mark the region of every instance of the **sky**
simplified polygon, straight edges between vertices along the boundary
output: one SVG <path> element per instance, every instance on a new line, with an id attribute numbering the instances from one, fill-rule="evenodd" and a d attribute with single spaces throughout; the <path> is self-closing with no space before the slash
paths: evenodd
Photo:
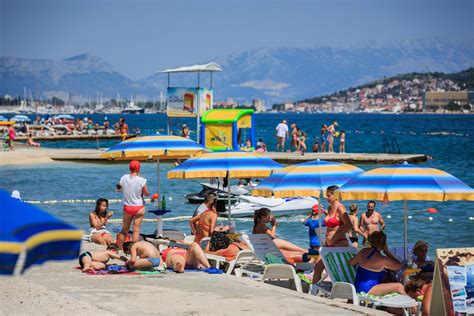
<path id="1" fill-rule="evenodd" d="M 166 68 L 189 65 L 238 52 L 265 47 L 276 47 L 351 46 L 372 41 L 392 41 L 431 38 L 458 40 L 472 40 L 474 32 L 474 1 L 468 0 L 303 0 L 207 0 L 193 1 L 173 0 L 169 1 L 147 0 L 0 0 L 0 56 L 8 56 L 37 59 L 62 59 L 84 53 L 89 53 L 103 58 L 112 65 L 114 69 L 132 79 L 140 79 Z"/>

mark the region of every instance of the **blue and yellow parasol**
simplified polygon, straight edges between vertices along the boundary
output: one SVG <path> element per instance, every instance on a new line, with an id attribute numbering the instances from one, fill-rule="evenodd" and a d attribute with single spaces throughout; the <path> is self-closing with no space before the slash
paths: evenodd
<path id="1" fill-rule="evenodd" d="M 41 264 L 49 260 L 69 260 L 77 258 L 79 254 L 82 236 L 83 232 L 32 205 L 10 197 L 8 193 L 0 190 L 0 274 L 10 275 L 14 273 L 20 254 L 24 251 L 26 252 L 23 265 L 19 270 L 22 273 L 33 264 Z"/>

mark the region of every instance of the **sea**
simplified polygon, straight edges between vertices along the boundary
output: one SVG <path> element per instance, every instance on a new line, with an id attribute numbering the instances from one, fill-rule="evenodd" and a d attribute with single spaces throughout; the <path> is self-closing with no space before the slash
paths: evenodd
<path id="1" fill-rule="evenodd" d="M 381 153 L 384 149 L 384 137 L 390 146 L 405 154 L 426 154 L 433 158 L 421 165 L 441 169 L 457 177 L 472 187 L 474 186 L 474 147 L 473 143 L 474 127 L 474 115 L 390 114 L 344 114 L 258 113 L 255 117 L 256 138 L 262 138 L 270 150 L 275 150 L 276 140 L 274 133 L 276 125 L 284 119 L 290 124 L 294 123 L 308 135 L 307 146 L 310 151 L 323 123 L 328 125 L 337 120 L 339 130 L 346 131 L 346 153 Z M 88 215 L 95 206 L 94 201 L 99 198 L 107 198 L 113 201 L 108 208 L 114 212 L 113 220 L 121 218 L 120 195 L 114 187 L 122 175 L 128 172 L 128 166 L 123 164 L 56 163 L 40 165 L 0 166 L 0 189 L 8 191 L 19 190 L 22 198 L 88 232 Z M 429 254 L 433 257 L 436 248 L 474 246 L 474 203 L 459 201 L 440 202 L 422 201 L 408 201 L 408 240 L 411 245 L 421 238 L 430 244 Z M 161 189 L 167 200 L 167 207 L 173 211 L 165 216 L 164 228 L 182 230 L 189 233 L 188 219 L 198 205 L 185 203 L 184 194 L 200 191 L 203 180 L 168 180 L 165 173 L 175 166 L 169 162 L 161 165 Z M 120 117 L 124 117 L 132 132 L 139 130 L 142 135 L 165 134 L 169 125 L 172 133 L 179 134 L 183 124 L 187 124 L 192 131 L 191 136 L 195 138 L 196 118 L 175 118 L 169 121 L 165 114 L 114 115 L 106 114 L 95 114 L 88 117 L 101 124 L 106 120 L 113 125 Z M 395 201 L 386 203 L 378 202 L 376 208 L 385 218 L 389 246 L 403 246 L 403 202 Z M 307 214 L 296 214 L 279 218 L 278 236 L 304 247 L 308 246 L 308 229 L 301 223 Z M 42 147 L 67 148 L 107 148 L 120 142 L 115 141 L 88 141 L 42 142 Z M 151 162 L 142 164 L 141 174 L 148 180 L 148 186 L 153 193 L 157 187 L 156 164 Z M 253 218 L 236 219 L 237 231 L 251 232 Z M 366 210 L 367 201 L 342 201 L 347 208 L 354 203 L 358 204 L 360 212 Z M 153 233 L 156 223 L 143 223 L 142 229 L 143 233 Z M 382 165 L 356 165 L 366 171 Z M 120 223 L 109 224 L 109 229 L 116 232 L 120 229 Z M 427 213 L 428 208 L 436 208 L 438 213 Z M 244 132 L 242 136 L 242 142 L 250 135 Z M 335 146 L 337 152 L 339 141 L 336 137 Z M 147 213 L 146 218 L 155 218 L 152 214 Z"/>

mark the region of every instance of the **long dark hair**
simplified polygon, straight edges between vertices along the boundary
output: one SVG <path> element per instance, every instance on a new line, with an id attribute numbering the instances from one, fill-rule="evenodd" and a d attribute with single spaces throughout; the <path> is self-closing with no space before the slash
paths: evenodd
<path id="1" fill-rule="evenodd" d="M 96 202 L 95 213 L 99 216 L 104 217 L 106 216 L 109 204 L 107 199 L 103 198 L 99 198 Z M 105 202 L 106 204 L 106 210 L 103 215 L 101 215 L 100 210 L 100 205 L 103 203 L 101 202 Z"/>
<path id="2" fill-rule="evenodd" d="M 254 224 L 253 228 L 252 233 L 255 233 L 256 231 L 256 227 L 259 222 L 261 219 L 263 217 L 271 213 L 271 210 L 267 208 L 261 208 L 254 211 Z"/>

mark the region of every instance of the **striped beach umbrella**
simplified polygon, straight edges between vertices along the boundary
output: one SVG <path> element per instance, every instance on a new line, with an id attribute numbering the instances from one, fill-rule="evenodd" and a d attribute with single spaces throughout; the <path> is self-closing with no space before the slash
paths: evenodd
<path id="1" fill-rule="evenodd" d="M 69 260 L 76 259 L 79 255 L 82 236 L 83 232 L 32 205 L 11 197 L 7 192 L 0 191 L 0 274 L 11 275 L 18 272 L 22 273 L 32 265 L 39 264 L 52 260 Z M 20 254 L 25 251 L 24 261 L 19 260 Z"/>
<path id="2" fill-rule="evenodd" d="M 368 200 L 368 199 L 386 201 L 404 200 L 404 214 L 405 220 L 404 235 L 405 257 L 406 259 L 407 231 L 407 201 L 412 200 L 444 201 L 455 200 L 459 200 L 474 201 L 474 190 L 462 181 L 448 173 L 434 168 L 416 166 L 405 162 L 405 163 L 397 165 L 379 168 L 363 173 L 349 181 L 335 192 L 341 199 Z"/>
<path id="3" fill-rule="evenodd" d="M 323 161 L 317 160 L 289 166 L 279 170 L 264 180 L 252 191 L 252 195 L 269 197 L 272 196 L 278 197 L 311 196 L 319 196 L 321 192 L 326 190 L 326 188 L 332 185 L 341 186 L 354 177 L 362 173 L 363 170 L 354 166 L 336 162 Z"/>
<path id="4" fill-rule="evenodd" d="M 168 135 L 158 135 L 154 136 L 145 136 L 132 138 L 122 142 L 115 146 L 110 148 L 101 154 L 101 158 L 112 160 L 157 160 L 157 174 L 158 186 L 157 190 L 158 196 L 161 196 L 160 187 L 160 160 L 166 160 L 182 158 L 186 158 L 207 151 L 207 149 L 201 145 L 190 139 L 178 136 Z M 158 235 L 161 235 L 162 231 L 161 223 L 159 218 L 159 223 L 157 229 Z"/>
<path id="5" fill-rule="evenodd" d="M 335 162 L 324 161 L 318 160 L 303 163 L 289 166 L 279 170 L 269 177 L 265 179 L 252 191 L 252 195 L 257 196 L 264 196 L 268 197 L 273 196 L 277 197 L 314 196 L 318 196 L 318 205 L 321 205 L 321 195 L 329 186 L 334 185 L 340 186 L 359 174 L 363 173 L 363 170 L 352 165 Z M 321 216 L 321 207 L 318 208 Z M 319 220 L 320 228 L 321 229 L 322 224 Z"/>
<path id="6" fill-rule="evenodd" d="M 158 135 L 156 136 L 145 136 L 132 138 L 122 142 L 117 145 L 106 150 L 101 156 L 101 158 L 116 160 L 144 160 L 167 159 L 174 159 L 192 156 L 207 150 L 202 146 L 190 139 L 178 136 L 168 135 Z"/>
<path id="7" fill-rule="evenodd" d="M 228 213 L 230 221 L 230 178 L 247 178 L 258 177 L 256 178 L 268 177 L 274 171 L 283 167 L 270 158 L 261 155 L 257 153 L 237 151 L 219 151 L 221 152 L 203 153 L 187 160 L 172 170 L 168 172 L 168 179 L 210 178 L 215 177 L 227 177 L 228 189 L 228 197 L 229 209 Z"/>

